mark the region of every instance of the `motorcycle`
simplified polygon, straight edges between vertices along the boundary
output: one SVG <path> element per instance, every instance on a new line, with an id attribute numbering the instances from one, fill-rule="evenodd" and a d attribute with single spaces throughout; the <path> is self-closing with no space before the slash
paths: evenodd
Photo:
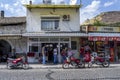
<path id="1" fill-rule="evenodd" d="M 91 56 L 91 60 L 88 64 L 89 69 L 91 67 L 92 67 L 93 64 L 100 65 L 102 65 L 104 67 L 109 67 L 110 63 L 110 56 L 109 55 L 105 55 L 101 57 L 96 54 L 98 53 L 94 52 L 93 52 Z"/>
<path id="2" fill-rule="evenodd" d="M 83 66 L 84 68 L 86 63 L 87 63 L 89 68 L 89 63 L 91 60 L 91 58 L 90 51 L 85 51 L 83 61 L 82 60 L 83 64 Z"/>
<path id="3" fill-rule="evenodd" d="M 7 69 L 11 69 L 21 67 L 24 69 L 28 69 L 29 67 L 28 63 L 26 62 L 24 57 L 19 57 L 21 58 L 12 59 L 14 58 L 8 58 L 7 61 Z"/>
<path id="4" fill-rule="evenodd" d="M 69 59 L 67 56 L 67 58 L 62 65 L 63 70 L 64 69 L 66 69 L 70 68 L 70 64 L 72 67 L 79 68 L 83 67 L 83 64 L 80 59 L 76 59 L 75 57 L 71 56 Z"/>

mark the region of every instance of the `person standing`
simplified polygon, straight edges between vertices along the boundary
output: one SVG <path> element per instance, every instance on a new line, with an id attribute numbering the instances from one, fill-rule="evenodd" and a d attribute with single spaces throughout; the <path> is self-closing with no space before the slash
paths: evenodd
<path id="1" fill-rule="evenodd" d="M 81 61 L 82 59 L 83 61 L 84 53 L 84 46 L 81 46 L 79 52 Z"/>
<path id="2" fill-rule="evenodd" d="M 56 46 L 53 51 L 54 63 L 55 64 L 57 64 L 57 56 L 58 52 Z"/>
<path id="3" fill-rule="evenodd" d="M 73 52 L 70 47 L 69 49 L 68 47 L 67 55 L 69 59 L 72 55 L 73 56 L 74 53 Z"/>
<path id="4" fill-rule="evenodd" d="M 87 43 L 84 48 L 85 50 L 85 61 L 88 62 L 91 60 L 91 54 L 90 56 L 91 52 L 91 49 L 89 45 Z"/>
<path id="5" fill-rule="evenodd" d="M 84 47 L 85 52 L 91 52 L 91 49 L 89 45 L 87 43 Z"/>
<path id="6" fill-rule="evenodd" d="M 64 49 L 63 48 L 61 52 L 62 60 L 62 64 L 64 61 L 65 59 L 66 61 L 66 50 Z"/>
<path id="7" fill-rule="evenodd" d="M 42 48 L 42 64 L 46 64 L 46 47 L 44 45 Z"/>

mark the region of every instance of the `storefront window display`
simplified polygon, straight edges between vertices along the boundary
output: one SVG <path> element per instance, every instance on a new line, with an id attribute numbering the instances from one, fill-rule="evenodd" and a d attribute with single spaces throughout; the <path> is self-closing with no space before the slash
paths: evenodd
<path id="1" fill-rule="evenodd" d="M 114 41 L 89 41 L 89 44 L 92 50 L 93 51 L 97 52 L 99 57 L 100 55 L 102 57 L 106 55 L 110 55 L 111 56 L 111 60 L 113 63 L 115 56 L 115 52 L 114 45 Z"/>
<path id="2" fill-rule="evenodd" d="M 98 56 L 104 56 L 105 54 L 105 46 L 103 41 L 97 41 L 95 45 L 96 45 L 96 50 L 98 54 Z"/>

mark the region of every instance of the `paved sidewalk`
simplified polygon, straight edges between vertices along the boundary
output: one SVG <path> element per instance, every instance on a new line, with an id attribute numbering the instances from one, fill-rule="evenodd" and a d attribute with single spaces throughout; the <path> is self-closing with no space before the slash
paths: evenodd
<path id="1" fill-rule="evenodd" d="M 51 64 L 29 64 L 29 67 L 35 69 L 41 69 L 39 68 L 44 69 L 50 69 L 48 68 L 53 69 L 51 68 L 55 69 L 59 69 L 62 68 L 62 64 L 55 64 L 57 65 Z"/>
<path id="2" fill-rule="evenodd" d="M 61 69 L 62 68 L 62 64 L 55 64 L 57 65 L 51 64 L 43 64 L 45 65 L 41 64 L 29 64 L 29 68 L 32 69 Z M 112 63 L 111 62 L 110 67 L 120 68 L 120 63 Z M 0 63 L 0 69 L 6 69 L 7 68 L 6 63 Z M 100 65 L 93 65 L 95 67 Z M 87 64 L 86 67 L 87 69 Z"/>
<path id="3" fill-rule="evenodd" d="M 41 64 L 37 63 L 39 64 L 29 64 L 29 69 L 48 69 L 50 68 L 53 69 L 51 68 L 56 69 L 62 68 L 62 64 Z M 6 63 L 0 63 L 0 69 L 7 69 L 7 67 Z"/>

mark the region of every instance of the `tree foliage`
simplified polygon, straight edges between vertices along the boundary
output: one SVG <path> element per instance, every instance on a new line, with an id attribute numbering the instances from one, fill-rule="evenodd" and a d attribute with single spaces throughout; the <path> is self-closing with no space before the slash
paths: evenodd
<path id="1" fill-rule="evenodd" d="M 93 24 L 95 26 L 105 26 L 108 25 L 97 20 L 95 20 Z"/>

